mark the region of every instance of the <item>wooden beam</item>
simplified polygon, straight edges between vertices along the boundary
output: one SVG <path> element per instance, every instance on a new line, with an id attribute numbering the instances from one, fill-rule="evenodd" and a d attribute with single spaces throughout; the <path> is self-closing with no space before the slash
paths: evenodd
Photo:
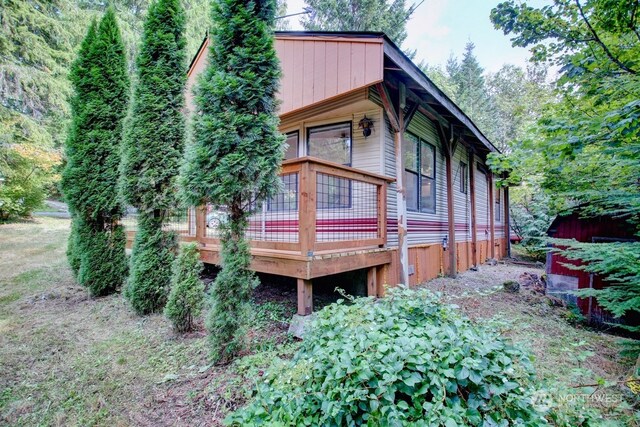
<path id="1" fill-rule="evenodd" d="M 383 83 L 377 83 L 375 86 L 379 94 L 384 108 L 386 112 L 392 127 L 395 132 L 399 132 L 401 128 L 399 122 L 398 117 L 398 113 L 395 108 L 391 101 L 390 96 L 386 87 Z"/>
<path id="2" fill-rule="evenodd" d="M 310 163 L 306 162 L 302 166 L 300 177 L 299 224 L 299 237 L 301 253 L 306 256 L 312 255 L 315 249 L 316 229 L 316 175 L 315 171 Z"/>
<path id="3" fill-rule="evenodd" d="M 505 222 L 504 220 L 505 226 L 505 233 L 507 249 L 507 257 L 511 258 L 511 253 L 510 230 L 510 215 L 509 202 L 510 204 L 509 195 L 509 187 L 504 187 L 504 207 L 505 211 L 504 214 Z"/>
<path id="4" fill-rule="evenodd" d="M 471 264 L 476 267 L 478 263 L 477 258 L 477 232 L 476 209 L 476 200 L 475 177 L 475 160 L 473 151 L 469 149 L 469 158 L 468 162 L 469 166 L 469 183 L 470 201 L 472 238 L 471 242 L 472 262 Z"/>
<path id="5" fill-rule="evenodd" d="M 494 208 L 494 192 L 493 175 L 490 170 L 487 175 L 488 183 L 489 207 L 490 233 L 490 257 L 492 260 L 495 259 L 495 231 Z"/>
<path id="6" fill-rule="evenodd" d="M 453 180 L 452 166 L 453 160 L 453 156 L 451 152 L 445 154 L 446 184 L 447 195 L 448 233 L 449 268 L 449 276 L 455 277 L 457 273 L 457 249 L 455 233 L 455 210 Z"/>
<path id="7" fill-rule="evenodd" d="M 297 314 L 301 316 L 305 316 L 311 314 L 313 310 L 313 305 L 312 282 L 309 280 L 301 279 L 297 279 Z"/>
<path id="8" fill-rule="evenodd" d="M 405 115 L 404 120 L 404 127 L 403 132 L 407 130 L 408 127 L 416 112 L 418 111 L 419 103 L 415 102 L 409 107 L 409 109 Z"/>
<path id="9" fill-rule="evenodd" d="M 367 270 L 367 295 L 369 296 L 378 297 L 377 280 L 377 267 L 373 266 Z"/>
<path id="10" fill-rule="evenodd" d="M 407 221 L 407 215 L 406 192 L 404 180 L 404 173 L 405 169 L 404 160 L 402 153 L 402 148 L 404 145 L 404 133 L 403 129 L 405 128 L 404 113 L 402 109 L 398 109 L 398 129 L 395 134 L 394 143 L 395 153 L 397 201 L 398 242 L 400 275 L 403 284 L 409 286 L 409 269 L 408 246 L 407 234 L 408 230 Z M 407 99 L 399 99 L 398 105 L 403 105 Z M 399 93 L 402 95 L 405 91 L 400 89 Z M 403 83 L 398 84 L 402 87 Z"/>

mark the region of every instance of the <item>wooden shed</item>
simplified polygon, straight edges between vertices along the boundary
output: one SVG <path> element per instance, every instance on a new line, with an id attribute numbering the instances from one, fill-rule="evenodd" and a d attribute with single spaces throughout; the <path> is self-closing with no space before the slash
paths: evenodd
<path id="1" fill-rule="evenodd" d="M 494 186 L 494 178 L 485 163 L 487 154 L 498 151 L 468 117 L 395 45 L 382 33 L 311 32 L 277 32 L 275 45 L 283 73 L 279 96 L 280 131 L 287 136 L 288 150 L 281 169 L 284 190 L 261 206 L 251 219 L 249 234 L 252 250 L 252 267 L 255 271 L 297 278 L 298 285 L 298 313 L 304 316 L 312 311 L 312 280 L 316 278 L 349 271 L 366 269 L 368 294 L 382 296 L 385 284 L 407 283 L 414 285 L 443 274 L 453 275 L 491 259 L 505 256 L 508 249 L 508 191 Z M 216 224 L 222 214 L 209 206 L 192 207 L 169 225 L 186 240 L 199 242 L 202 258 L 207 263 L 219 263 L 219 243 Z M 188 110 L 193 111 L 192 87 L 206 65 L 209 42 L 206 38 L 188 70 Z"/>
<path id="2" fill-rule="evenodd" d="M 581 270 L 576 270 L 569 268 L 565 264 L 580 266 L 585 264 L 579 261 L 569 260 L 559 254 L 548 252 L 546 262 L 547 284 L 547 293 L 561 298 L 572 303 L 576 303 L 581 313 L 587 317 L 590 322 L 597 323 L 619 323 L 621 319 L 616 319 L 609 313 L 598 305 L 595 298 L 577 298 L 572 292 L 581 289 L 603 289 L 607 284 L 600 276 Z M 625 219 L 608 216 L 584 217 L 581 213 L 579 208 L 565 215 L 560 215 L 555 218 L 548 230 L 547 234 L 551 237 L 561 239 L 574 239 L 580 242 L 598 243 L 620 241 L 631 241 L 638 240 L 633 229 Z M 635 321 L 638 319 L 626 319 Z"/>

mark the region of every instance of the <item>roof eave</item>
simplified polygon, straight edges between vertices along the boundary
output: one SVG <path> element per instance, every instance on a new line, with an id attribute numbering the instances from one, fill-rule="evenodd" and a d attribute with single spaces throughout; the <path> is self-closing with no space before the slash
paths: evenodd
<path id="1" fill-rule="evenodd" d="M 404 70 L 403 71 L 445 108 L 471 132 L 477 140 L 479 140 L 490 152 L 500 152 L 483 134 L 466 114 L 452 101 L 391 41 L 385 36 L 384 50 L 384 54 Z"/>

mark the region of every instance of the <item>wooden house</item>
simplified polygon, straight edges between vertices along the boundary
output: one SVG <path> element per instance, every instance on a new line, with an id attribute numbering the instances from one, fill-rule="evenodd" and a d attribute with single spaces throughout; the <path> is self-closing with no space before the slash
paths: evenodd
<path id="1" fill-rule="evenodd" d="M 383 33 L 277 32 L 275 44 L 283 72 L 279 98 L 280 131 L 287 136 L 288 149 L 281 170 L 284 190 L 266 204 L 251 218 L 249 234 L 252 250 L 252 267 L 255 271 L 293 277 L 298 281 L 298 312 L 303 316 L 312 312 L 312 283 L 314 278 L 366 268 L 368 295 L 382 295 L 385 284 L 407 283 L 415 285 L 442 274 L 452 275 L 493 258 L 503 257 L 507 254 L 508 193 L 494 186 L 494 178 L 485 164 L 486 154 L 498 151 L 466 115 L 439 89 Z M 216 227 L 219 214 L 209 206 L 190 210 L 186 217 L 172 225 L 184 240 L 199 241 L 203 262 L 219 263 L 219 244 Z M 208 42 L 206 38 L 188 70 L 188 107 L 193 111 L 192 88 L 207 62 Z"/>
<path id="2" fill-rule="evenodd" d="M 619 323 L 640 324 L 639 316 L 629 316 L 623 319 L 617 318 L 602 308 L 593 297 L 585 298 L 579 298 L 572 292 L 582 289 L 602 289 L 608 284 L 599 275 L 590 273 L 586 271 L 571 269 L 568 265 L 580 266 L 585 264 L 579 261 L 570 260 L 557 253 L 548 252 L 546 262 L 547 284 L 547 294 L 555 296 L 577 305 L 581 313 L 586 316 L 589 322 L 598 323 Z M 633 228 L 625 218 L 606 216 L 582 216 L 580 209 L 576 209 L 564 215 L 558 215 L 554 220 L 547 231 L 549 237 L 560 239 L 573 239 L 579 242 L 592 243 L 598 243 L 622 241 L 637 241 L 638 239 Z"/>

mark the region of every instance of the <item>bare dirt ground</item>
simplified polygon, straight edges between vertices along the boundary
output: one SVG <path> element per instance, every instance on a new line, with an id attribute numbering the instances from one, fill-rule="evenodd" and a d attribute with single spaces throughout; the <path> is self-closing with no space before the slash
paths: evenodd
<path id="1" fill-rule="evenodd" d="M 186 337 L 176 337 L 162 315 L 138 317 L 128 308 L 125 300 L 119 295 L 91 300 L 82 288 L 76 285 L 66 262 L 65 251 L 69 220 L 39 217 L 36 221 L 0 226 L 0 425 L 214 426 L 219 425 L 228 412 L 244 404 L 250 396 L 253 387 L 276 357 L 290 357 L 299 345 L 286 334 L 287 322 L 295 311 L 295 289 L 284 284 L 262 285 L 256 292 L 252 324 L 246 354 L 228 367 L 211 366 L 208 361 L 206 336 L 203 328 Z M 516 344 L 530 349 L 536 356 L 535 364 L 541 378 L 561 379 L 577 367 L 590 369 L 595 376 L 614 381 L 624 378 L 629 366 L 618 355 L 617 337 L 570 324 L 571 317 L 565 308 L 551 307 L 543 297 L 531 294 L 525 289 L 515 295 L 494 289 L 506 280 L 516 280 L 524 272 L 541 272 L 518 266 L 481 266 L 480 271 L 461 274 L 457 279 L 437 279 L 423 286 L 443 293 L 443 298 L 458 305 L 472 318 L 495 322 Z M 584 362 L 577 355 L 589 351 Z"/>

